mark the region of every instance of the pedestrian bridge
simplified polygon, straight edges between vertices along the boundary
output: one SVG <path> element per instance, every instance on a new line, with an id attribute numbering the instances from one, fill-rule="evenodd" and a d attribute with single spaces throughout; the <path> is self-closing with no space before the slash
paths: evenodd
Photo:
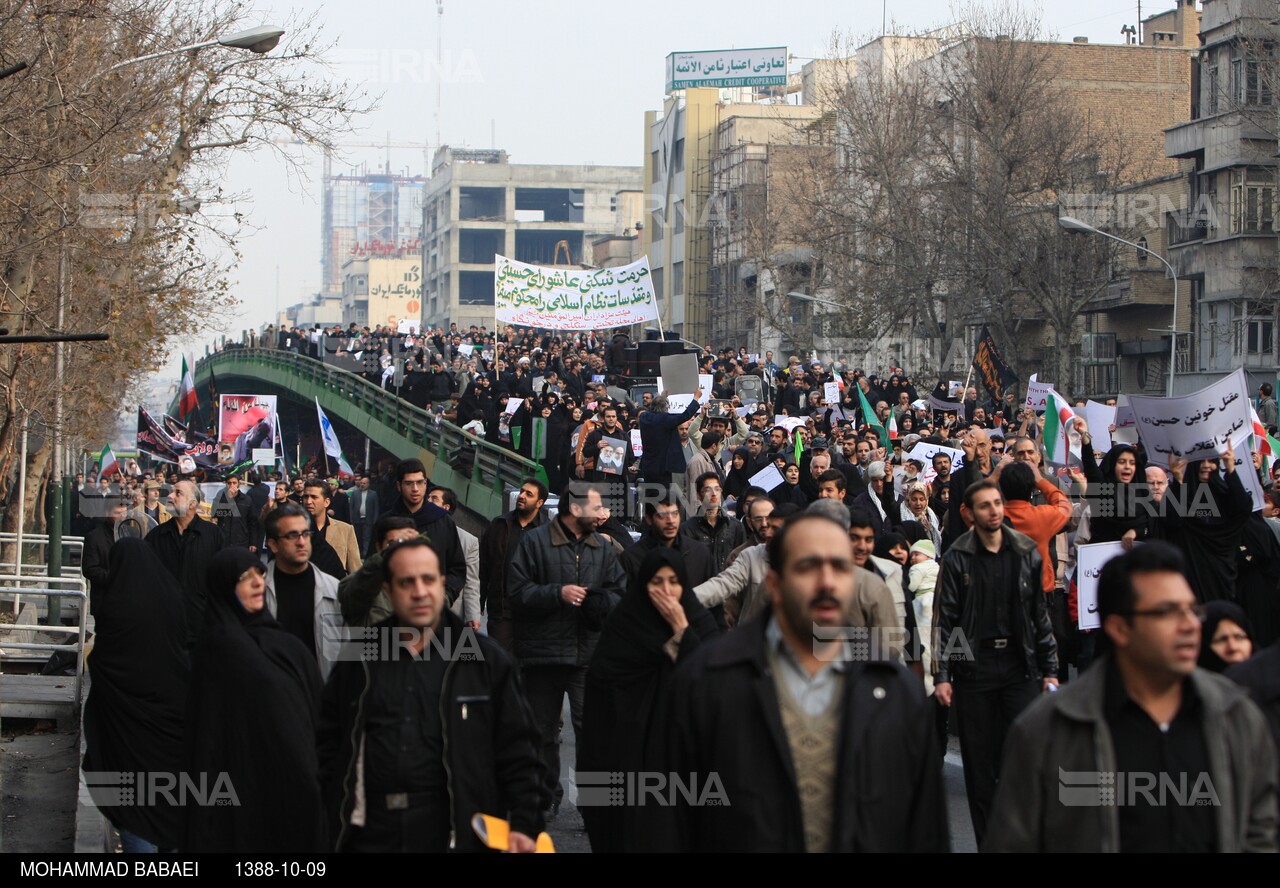
<path id="1" fill-rule="evenodd" d="M 539 477 L 545 484 L 547 479 L 543 466 L 485 441 L 448 422 L 436 422 L 436 417 L 357 375 L 291 351 L 266 348 L 231 348 L 205 357 L 197 363 L 194 372 L 197 390 L 207 385 L 212 372 L 218 391 L 274 395 L 312 407 L 317 399 L 332 422 L 340 419 L 398 458 L 421 458 L 431 482 L 454 490 L 471 518 L 486 521 L 506 510 L 507 492 L 518 488 L 524 477 Z M 469 466 L 457 456 L 472 453 L 475 459 Z"/>

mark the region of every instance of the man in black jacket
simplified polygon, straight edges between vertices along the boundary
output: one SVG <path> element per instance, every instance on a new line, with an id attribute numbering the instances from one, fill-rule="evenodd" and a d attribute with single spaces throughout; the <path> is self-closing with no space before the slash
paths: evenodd
<path id="1" fill-rule="evenodd" d="M 429 484 L 422 461 L 416 459 L 405 459 L 397 464 L 394 477 L 399 495 L 383 515 L 395 515 L 411 518 L 422 535 L 435 545 L 443 560 L 449 604 L 453 603 L 461 593 L 466 581 L 466 569 L 465 556 L 453 521 L 447 511 L 427 501 L 426 497 Z"/>
<path id="2" fill-rule="evenodd" d="M 723 489 L 717 473 L 707 471 L 695 479 L 694 487 L 698 498 L 698 513 L 681 526 L 681 534 L 709 547 L 712 558 L 712 575 L 719 573 L 726 565 L 730 553 L 745 542 L 747 533 L 740 522 L 726 514 L 722 508 Z"/>
<path id="3" fill-rule="evenodd" d="M 493 519 L 481 537 L 479 574 L 482 611 L 488 610 L 487 634 L 500 644 L 508 653 L 514 656 L 514 626 L 509 604 L 506 599 L 509 564 L 525 532 L 544 524 L 543 510 L 548 494 L 546 486 L 536 478 L 527 478 L 521 483 L 514 509 Z"/>
<path id="4" fill-rule="evenodd" d="M 90 608 L 93 613 L 97 600 L 106 591 L 110 551 L 115 541 L 115 527 L 124 518 L 128 510 L 128 504 L 122 499 L 117 498 L 112 504 L 109 512 L 85 538 L 84 542 L 81 567 L 83 576 L 90 582 Z"/>
<path id="5" fill-rule="evenodd" d="M 977 844 L 982 845 L 997 786 L 1005 739 L 1016 717 L 1042 693 L 1058 687 L 1058 655 L 1042 587 L 1042 562 L 1034 540 L 1004 525 L 1004 504 L 998 483 L 989 479 L 972 484 L 964 493 L 963 517 L 974 526 L 954 542 L 942 559 L 934 610 L 934 671 L 936 700 L 943 706 L 955 705 L 968 801 Z"/>
<path id="6" fill-rule="evenodd" d="M 690 584 L 695 587 L 710 579 L 717 571 L 713 565 L 711 551 L 707 545 L 681 533 L 683 517 L 679 496 L 668 489 L 655 497 L 646 499 L 643 505 L 646 531 L 637 541 L 625 550 L 621 557 L 622 566 L 629 577 L 635 577 L 649 552 L 660 547 L 671 548 L 682 555 Z"/>
<path id="7" fill-rule="evenodd" d="M 530 704 L 542 737 L 544 760 L 554 801 L 548 815 L 556 816 L 563 793 L 560 781 L 559 722 L 566 693 L 569 697 L 575 736 L 581 736 L 585 675 L 605 620 L 625 592 L 626 576 L 613 548 L 594 529 L 604 513 L 599 491 L 584 482 L 571 482 L 561 494 L 557 517 L 546 525 L 526 532 L 515 552 L 508 577 L 507 600 L 514 619 L 515 650 Z"/>
<path id="8" fill-rule="evenodd" d="M 377 654 L 339 661 L 326 686 L 317 734 L 322 792 L 334 849 L 367 853 L 477 851 L 483 847 L 469 825 L 475 813 L 492 813 L 511 821 L 511 851 L 530 852 L 543 825 L 541 811 L 545 803 L 545 778 L 538 752 L 539 738 L 511 659 L 491 640 L 471 630 L 445 606 L 445 589 L 437 550 L 420 537 L 391 545 L 383 562 L 384 585 L 395 615 L 374 627 Z"/>
<path id="9" fill-rule="evenodd" d="M 146 539 L 169 572 L 176 578 L 183 593 L 187 622 L 186 649 L 192 650 L 200 638 L 207 598 L 208 568 L 213 556 L 223 548 L 219 527 L 196 514 L 201 500 L 199 487 L 189 479 L 175 482 L 168 498 L 169 509 L 173 517 L 150 531 Z"/>
<path id="10" fill-rule="evenodd" d="M 717 642 L 700 647 L 675 675 L 663 735 L 669 739 L 660 773 L 695 783 L 694 805 L 685 793 L 675 792 L 651 838 L 660 849 L 680 851 L 899 852 L 947 850 L 946 803 L 936 740 L 931 735 L 928 706 L 917 679 L 895 662 L 857 658 L 852 644 L 842 641 L 856 611 L 855 572 L 843 526 L 827 516 L 806 514 L 792 519 L 768 544 L 767 588 L 773 607 Z"/>
<path id="11" fill-rule="evenodd" d="M 252 551 L 257 551 L 262 535 L 258 525 L 258 514 L 254 509 L 249 496 L 240 489 L 240 479 L 235 476 L 227 477 L 225 489 L 219 493 L 211 505 L 211 514 L 222 535 L 223 548 L 236 547 L 248 548 Z"/>

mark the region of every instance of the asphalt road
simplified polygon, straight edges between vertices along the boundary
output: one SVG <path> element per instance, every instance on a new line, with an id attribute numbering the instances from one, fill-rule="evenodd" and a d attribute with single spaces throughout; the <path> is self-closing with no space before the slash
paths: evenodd
<path id="1" fill-rule="evenodd" d="M 0 850 L 9 853 L 71 853 L 74 849 L 75 813 L 77 801 L 79 756 L 77 733 L 33 733 L 26 720 L 12 720 L 6 724 L 22 724 L 16 733 L 8 727 L 0 743 Z"/>

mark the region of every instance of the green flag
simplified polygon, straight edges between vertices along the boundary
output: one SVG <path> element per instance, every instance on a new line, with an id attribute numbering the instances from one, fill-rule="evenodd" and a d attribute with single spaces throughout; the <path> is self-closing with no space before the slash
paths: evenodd
<path id="1" fill-rule="evenodd" d="M 797 427 L 794 433 L 794 460 L 796 465 L 800 465 L 801 456 L 803 448 L 803 440 Z"/>
<path id="2" fill-rule="evenodd" d="M 888 431 L 876 416 L 861 387 L 857 386 L 858 394 L 861 408 L 865 422 L 876 430 L 882 446 L 888 450 L 891 445 Z"/>

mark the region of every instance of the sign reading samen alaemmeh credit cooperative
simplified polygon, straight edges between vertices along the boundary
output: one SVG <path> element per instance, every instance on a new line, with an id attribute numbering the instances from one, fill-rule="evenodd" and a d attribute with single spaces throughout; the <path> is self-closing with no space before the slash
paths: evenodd
<path id="1" fill-rule="evenodd" d="M 667 57 L 667 92 L 682 89 L 704 87 L 718 88 L 786 85 L 787 81 L 787 63 L 788 55 L 786 46 L 712 51 L 674 52 Z"/>

